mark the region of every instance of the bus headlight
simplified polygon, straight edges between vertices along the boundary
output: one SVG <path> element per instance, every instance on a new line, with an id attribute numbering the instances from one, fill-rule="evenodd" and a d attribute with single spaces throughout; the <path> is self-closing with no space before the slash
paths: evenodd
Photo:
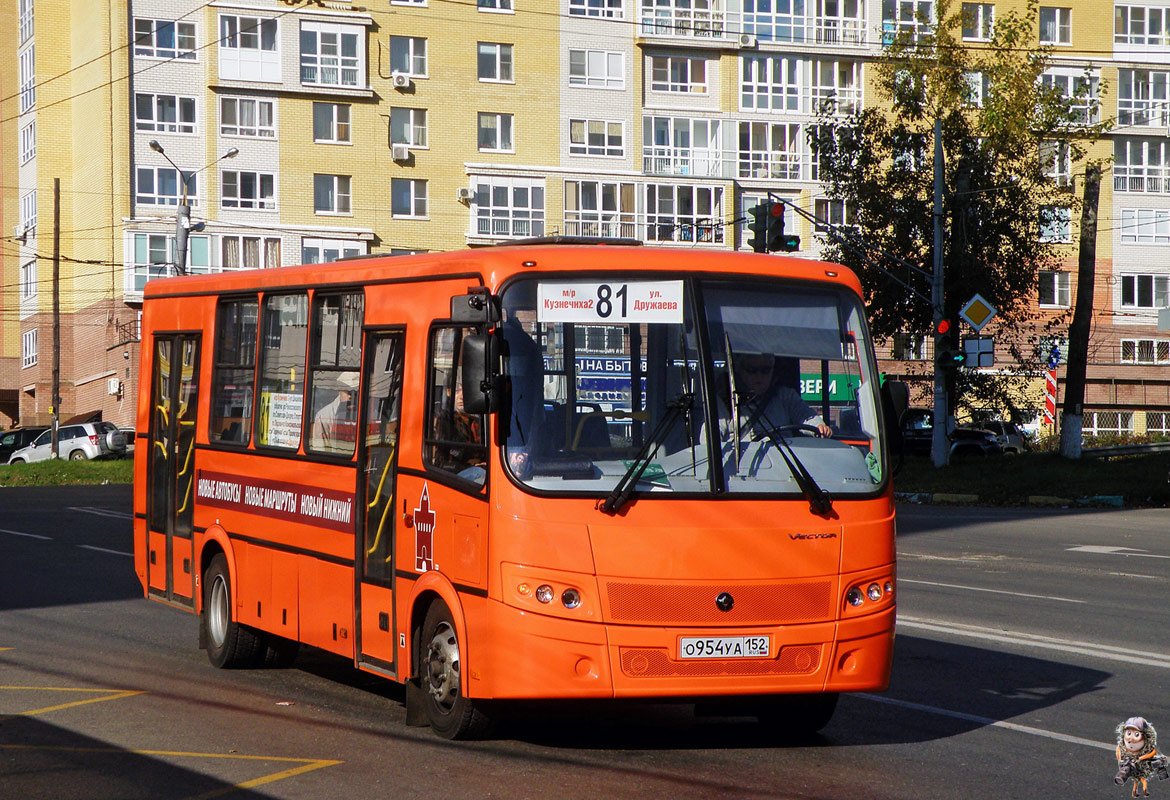
<path id="1" fill-rule="evenodd" d="M 579 591 L 573 588 L 567 588 L 562 592 L 561 597 L 562 604 L 568 609 L 572 609 L 578 607 L 581 602 L 581 597 Z"/>
<path id="2" fill-rule="evenodd" d="M 863 595 L 859 587 L 855 586 L 850 588 L 846 594 L 846 601 L 852 606 L 860 606 L 864 600 Z"/>
<path id="3" fill-rule="evenodd" d="M 882 588 L 876 583 L 871 583 L 867 589 L 867 594 L 869 601 L 876 602 L 880 600 L 882 596 Z"/>
<path id="4" fill-rule="evenodd" d="M 543 584 L 536 589 L 535 596 L 538 601 L 544 604 L 548 604 L 552 601 L 554 593 L 552 587 L 547 584 Z"/>

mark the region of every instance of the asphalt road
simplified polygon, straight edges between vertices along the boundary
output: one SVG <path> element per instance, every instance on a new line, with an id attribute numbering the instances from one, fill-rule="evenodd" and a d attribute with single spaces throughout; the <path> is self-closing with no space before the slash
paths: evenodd
<path id="1" fill-rule="evenodd" d="M 823 734 L 802 742 L 783 741 L 749 719 L 696 717 L 687 705 L 544 705 L 517 712 L 489 742 L 449 743 L 405 724 L 400 689 L 313 650 L 288 669 L 217 671 L 197 647 L 194 617 L 142 599 L 131 568 L 128 488 L 0 489 L 0 797 L 64 800 L 207 798 L 712 798 L 925 798 L 1126 797 L 1129 790 L 1114 786 L 1113 728 L 1134 713 L 1170 727 L 1170 591 L 1170 541 L 1167 511 L 1048 511 L 901 507 L 899 523 L 899 624 L 893 683 L 887 694 L 845 697 Z M 1150 786 L 1153 796 L 1170 796 L 1170 782 Z"/>

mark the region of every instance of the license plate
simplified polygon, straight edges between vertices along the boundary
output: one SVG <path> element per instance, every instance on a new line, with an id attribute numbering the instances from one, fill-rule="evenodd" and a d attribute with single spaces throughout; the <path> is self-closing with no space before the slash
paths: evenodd
<path id="1" fill-rule="evenodd" d="M 765 635 L 753 636 L 693 637 L 681 637 L 679 641 L 679 657 L 683 659 L 720 659 L 743 658 L 770 658 L 770 637 Z"/>

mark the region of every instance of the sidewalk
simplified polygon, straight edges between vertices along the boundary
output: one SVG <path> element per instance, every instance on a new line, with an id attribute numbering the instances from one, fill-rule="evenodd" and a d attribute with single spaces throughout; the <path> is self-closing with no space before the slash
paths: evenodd
<path id="1" fill-rule="evenodd" d="M 973 494 L 938 492 L 933 493 L 921 492 L 895 492 L 895 499 L 899 502 L 918 504 L 961 505 L 1004 505 L 1001 498 L 984 498 L 979 495 Z M 1071 507 L 1076 506 L 1099 507 L 1125 507 L 1124 497 L 1120 495 L 1099 495 L 1070 498 L 1046 495 L 1029 495 L 1021 502 L 1012 503 L 1009 505 L 1019 505 L 1049 507 Z"/>

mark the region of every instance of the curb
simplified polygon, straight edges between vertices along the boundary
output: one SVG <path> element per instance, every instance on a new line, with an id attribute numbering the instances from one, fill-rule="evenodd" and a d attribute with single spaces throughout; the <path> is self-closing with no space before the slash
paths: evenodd
<path id="1" fill-rule="evenodd" d="M 1125 507 L 1124 497 L 1120 495 L 1101 495 L 1071 498 L 1043 495 L 1030 495 L 1023 502 L 1014 505 L 1065 508 L 1076 506 L 1106 506 L 1120 508 Z M 923 505 L 973 505 L 982 503 L 980 496 L 972 494 L 938 492 L 934 493 L 924 492 L 895 492 L 895 501 Z M 982 505 L 1002 505 L 1002 503 L 987 501 Z"/>

